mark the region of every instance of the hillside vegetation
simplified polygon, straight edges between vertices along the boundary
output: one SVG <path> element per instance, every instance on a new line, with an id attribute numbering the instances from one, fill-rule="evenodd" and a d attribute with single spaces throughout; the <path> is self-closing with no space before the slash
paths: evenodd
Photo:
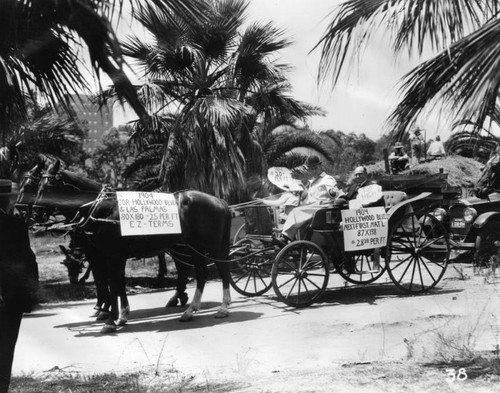
<path id="1" fill-rule="evenodd" d="M 453 155 L 440 160 L 436 160 L 419 164 L 412 167 L 400 173 L 409 175 L 414 174 L 435 174 L 441 171 L 448 174 L 448 184 L 453 187 L 471 187 L 475 185 L 481 174 L 484 164 L 474 159 L 460 156 Z M 367 166 L 368 173 L 372 175 L 385 175 L 385 166 L 383 160 L 371 165 Z"/>

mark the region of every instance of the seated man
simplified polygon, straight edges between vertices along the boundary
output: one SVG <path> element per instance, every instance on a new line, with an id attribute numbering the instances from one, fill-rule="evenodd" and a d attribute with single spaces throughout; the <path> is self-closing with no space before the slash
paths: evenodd
<path id="1" fill-rule="evenodd" d="M 358 166 L 354 171 L 354 178 L 352 182 L 348 188 L 345 194 L 340 196 L 334 203 L 334 206 L 337 206 L 343 209 L 349 207 L 349 202 L 355 200 L 358 196 L 359 190 L 364 187 L 372 185 L 377 184 L 374 180 L 369 180 L 367 171 L 366 167 L 362 166 Z M 375 201 L 367 205 L 362 205 L 366 207 L 379 206 L 383 206 L 383 198 Z"/>
<path id="2" fill-rule="evenodd" d="M 397 142 L 394 147 L 394 150 L 388 158 L 390 163 L 391 171 L 392 174 L 396 174 L 408 168 L 409 166 L 409 159 L 408 155 L 404 152 L 402 142 Z"/>
<path id="3" fill-rule="evenodd" d="M 300 206 L 291 210 L 283 226 L 282 235 L 285 240 L 294 240 L 298 232 L 306 226 L 312 219 L 315 212 L 326 205 L 334 202 L 341 193 L 337 186 L 336 180 L 332 176 L 328 175 L 323 171 L 321 162 L 317 156 L 311 156 L 306 160 L 306 164 L 310 178 L 306 187 L 301 196 Z"/>

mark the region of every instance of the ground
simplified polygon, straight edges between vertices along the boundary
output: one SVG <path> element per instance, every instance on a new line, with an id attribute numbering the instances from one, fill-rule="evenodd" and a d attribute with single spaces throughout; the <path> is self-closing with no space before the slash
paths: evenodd
<path id="1" fill-rule="evenodd" d="M 451 265 L 436 289 L 428 294 L 413 296 L 401 294 L 385 276 L 377 283 L 365 287 L 347 286 L 336 274 L 331 277 L 328 290 L 318 303 L 304 309 L 293 309 L 279 302 L 272 291 L 260 297 L 247 298 L 232 292 L 233 302 L 228 319 L 213 318 L 222 297 L 220 281 L 212 280 L 206 287 L 203 308 L 190 323 L 178 322 L 183 308 L 164 308 L 173 288 L 146 288 L 146 284 L 153 283 L 156 270 L 155 261 L 138 261 L 129 263 L 127 276 L 137 276 L 128 283 L 132 310 L 129 323 L 115 334 L 102 336 L 99 332 L 102 325 L 89 317 L 94 303 L 92 284 L 73 286 L 67 283 L 63 266 L 59 264 L 62 258 L 53 244 L 65 239 L 34 239 L 46 299 L 37 310 L 24 318 L 14 361 L 12 392 L 93 391 L 160 392 L 423 392 L 438 389 L 443 392 L 494 392 L 500 390 L 500 278 L 485 274 L 475 275 L 469 265 Z M 188 291 L 191 298 L 195 287 L 191 284 Z M 64 302 L 58 299 L 65 290 Z"/>

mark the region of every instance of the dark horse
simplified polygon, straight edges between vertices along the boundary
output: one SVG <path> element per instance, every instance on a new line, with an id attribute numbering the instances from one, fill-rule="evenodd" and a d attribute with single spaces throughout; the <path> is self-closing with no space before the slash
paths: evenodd
<path id="1" fill-rule="evenodd" d="M 482 172 L 480 179 L 477 181 L 475 191 L 477 198 L 487 198 L 490 193 L 495 192 L 500 192 L 500 153 L 498 150 L 489 160 L 486 164 Z"/>
<path id="2" fill-rule="evenodd" d="M 103 271 L 108 280 L 110 291 L 111 313 L 102 332 L 106 333 L 116 330 L 115 320 L 119 317 L 117 296 L 125 294 L 125 265 L 128 258 L 147 257 L 157 255 L 161 252 L 169 252 L 174 256 L 187 255 L 195 269 L 197 286 L 192 303 L 184 313 L 181 321 L 191 320 L 195 311 L 199 310 L 207 273 L 207 263 L 210 258 L 215 262 L 223 282 L 223 301 L 215 317 L 227 317 L 230 302 L 228 253 L 230 241 L 231 214 L 228 205 L 223 201 L 213 196 L 196 191 L 184 191 L 175 194 L 178 208 L 182 233 L 177 235 L 120 236 L 118 205 L 113 192 L 104 192 L 105 197 L 88 204 L 80 200 L 79 222 L 73 230 L 73 238 L 83 250 L 93 269 Z M 64 172 L 60 172 L 57 162 L 41 179 L 36 205 L 43 206 L 52 205 L 54 201 L 69 201 L 76 192 L 84 179 L 66 176 Z M 186 269 L 180 269 L 175 297 L 180 297 L 185 292 L 187 281 Z M 122 310 L 128 308 L 128 301 L 122 305 Z"/>
<path id="3" fill-rule="evenodd" d="M 49 217 L 58 214 L 63 215 L 66 221 L 70 221 L 82 206 L 78 204 L 83 200 L 79 198 L 83 195 L 85 203 L 93 201 L 97 196 L 102 188 L 100 184 L 91 180 L 81 181 L 78 187 L 78 197 L 74 198 L 70 201 L 66 200 L 53 201 L 52 206 L 37 206 L 33 208 L 42 174 L 51 164 L 55 164 L 56 158 L 42 154 L 38 154 L 34 161 L 35 165 L 32 169 L 26 172 L 20 184 L 20 191 L 15 206 L 18 211 L 25 219 L 30 224 L 39 224 L 46 227 L 50 227 L 51 223 Z M 66 266 L 70 282 L 75 284 L 79 282 L 83 283 L 89 278 L 91 271 L 90 265 L 84 274 L 79 280 L 79 276 L 85 266 L 85 259 L 78 250 L 73 247 L 70 241 L 70 249 L 60 246 L 65 258 L 62 264 Z M 160 284 L 166 273 L 166 262 L 164 253 L 158 254 L 159 266 L 157 279 Z M 67 175 L 68 177 L 79 178 L 79 176 L 69 171 L 59 171 Z M 97 310 L 101 308 L 102 304 L 97 306 Z"/>

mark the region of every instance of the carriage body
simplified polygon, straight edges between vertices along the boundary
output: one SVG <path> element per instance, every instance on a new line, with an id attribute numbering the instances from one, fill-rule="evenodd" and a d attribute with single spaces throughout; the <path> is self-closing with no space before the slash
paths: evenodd
<path id="1" fill-rule="evenodd" d="M 296 307 L 305 307 L 317 301 L 327 287 L 330 274 L 337 273 L 346 281 L 356 284 L 368 284 L 376 281 L 387 272 L 393 283 L 404 292 L 415 293 L 427 291 L 436 285 L 444 274 L 449 258 L 450 246 L 447 230 L 435 217 L 426 212 L 414 211 L 411 206 L 430 196 L 430 193 L 423 193 L 413 198 L 408 199 L 403 191 L 384 192 L 385 210 L 387 214 L 388 238 L 387 243 L 377 247 L 352 251 L 345 251 L 345 234 L 342 217 L 342 210 L 338 207 L 326 207 L 316 212 L 302 239 L 294 241 L 285 246 L 272 258 L 273 247 L 268 247 L 261 255 L 259 269 L 255 268 L 254 274 L 240 274 L 238 283 L 244 282 L 247 292 L 251 292 L 256 282 L 265 283 L 262 287 L 269 289 L 271 283 L 278 298 L 288 305 Z M 246 295 L 256 295 L 247 293 L 237 291 Z M 247 236 L 246 243 L 251 241 Z"/>

